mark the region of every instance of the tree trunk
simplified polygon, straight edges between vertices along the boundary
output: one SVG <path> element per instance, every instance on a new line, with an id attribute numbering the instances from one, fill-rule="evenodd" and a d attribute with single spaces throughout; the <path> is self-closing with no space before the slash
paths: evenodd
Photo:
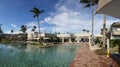
<path id="1" fill-rule="evenodd" d="M 91 45 L 94 46 L 93 41 L 93 37 L 94 25 L 94 7 L 92 4 L 92 28 L 91 33 L 92 31 L 91 35 L 92 33 L 91 40 Z M 91 3 L 93 4 L 93 2 Z"/>
<path id="2" fill-rule="evenodd" d="M 38 24 L 39 32 L 38 32 L 40 40 L 39 38 L 40 45 L 41 43 L 42 45 L 41 39 L 41 35 L 40 28 L 39 17 L 38 15 Z"/>

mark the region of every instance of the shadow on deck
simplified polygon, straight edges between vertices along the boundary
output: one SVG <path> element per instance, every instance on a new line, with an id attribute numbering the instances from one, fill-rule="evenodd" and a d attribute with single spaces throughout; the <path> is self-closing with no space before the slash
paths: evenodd
<path id="1" fill-rule="evenodd" d="M 112 54 L 109 56 L 119 64 L 120 67 L 120 54 Z"/>

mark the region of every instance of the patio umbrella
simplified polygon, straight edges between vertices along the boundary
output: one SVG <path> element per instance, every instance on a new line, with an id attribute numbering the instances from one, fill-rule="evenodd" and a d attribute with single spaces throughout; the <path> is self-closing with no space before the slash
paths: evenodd
<path id="1" fill-rule="evenodd" d="M 99 0 L 99 1 L 96 13 L 99 14 L 103 14 L 108 15 L 113 17 L 120 18 L 120 0 Z"/>

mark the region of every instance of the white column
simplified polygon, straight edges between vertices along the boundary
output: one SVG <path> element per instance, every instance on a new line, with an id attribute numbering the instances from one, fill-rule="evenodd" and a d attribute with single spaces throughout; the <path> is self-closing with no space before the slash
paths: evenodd
<path id="1" fill-rule="evenodd" d="M 91 40 L 90 42 L 91 39 L 89 34 L 89 45 L 91 45 Z"/>
<path id="2" fill-rule="evenodd" d="M 79 35 L 77 38 L 77 43 L 79 43 Z"/>
<path id="3" fill-rule="evenodd" d="M 72 43 L 71 38 L 69 38 L 69 43 Z"/>
<path id="4" fill-rule="evenodd" d="M 64 43 L 64 37 L 62 37 L 62 43 Z"/>

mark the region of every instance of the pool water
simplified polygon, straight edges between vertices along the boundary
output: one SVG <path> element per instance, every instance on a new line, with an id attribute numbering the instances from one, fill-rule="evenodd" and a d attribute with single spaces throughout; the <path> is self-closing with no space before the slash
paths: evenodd
<path id="1" fill-rule="evenodd" d="M 76 54 L 80 48 L 80 45 L 63 45 L 55 46 L 44 48 L 40 48 L 39 46 L 31 45 L 27 44 L 29 45 L 15 44 L 8 44 L 10 45 L 4 44 L 5 45 L 1 44 L 0 45 L 0 67 L 69 67 L 70 64 L 74 58 Z"/>

